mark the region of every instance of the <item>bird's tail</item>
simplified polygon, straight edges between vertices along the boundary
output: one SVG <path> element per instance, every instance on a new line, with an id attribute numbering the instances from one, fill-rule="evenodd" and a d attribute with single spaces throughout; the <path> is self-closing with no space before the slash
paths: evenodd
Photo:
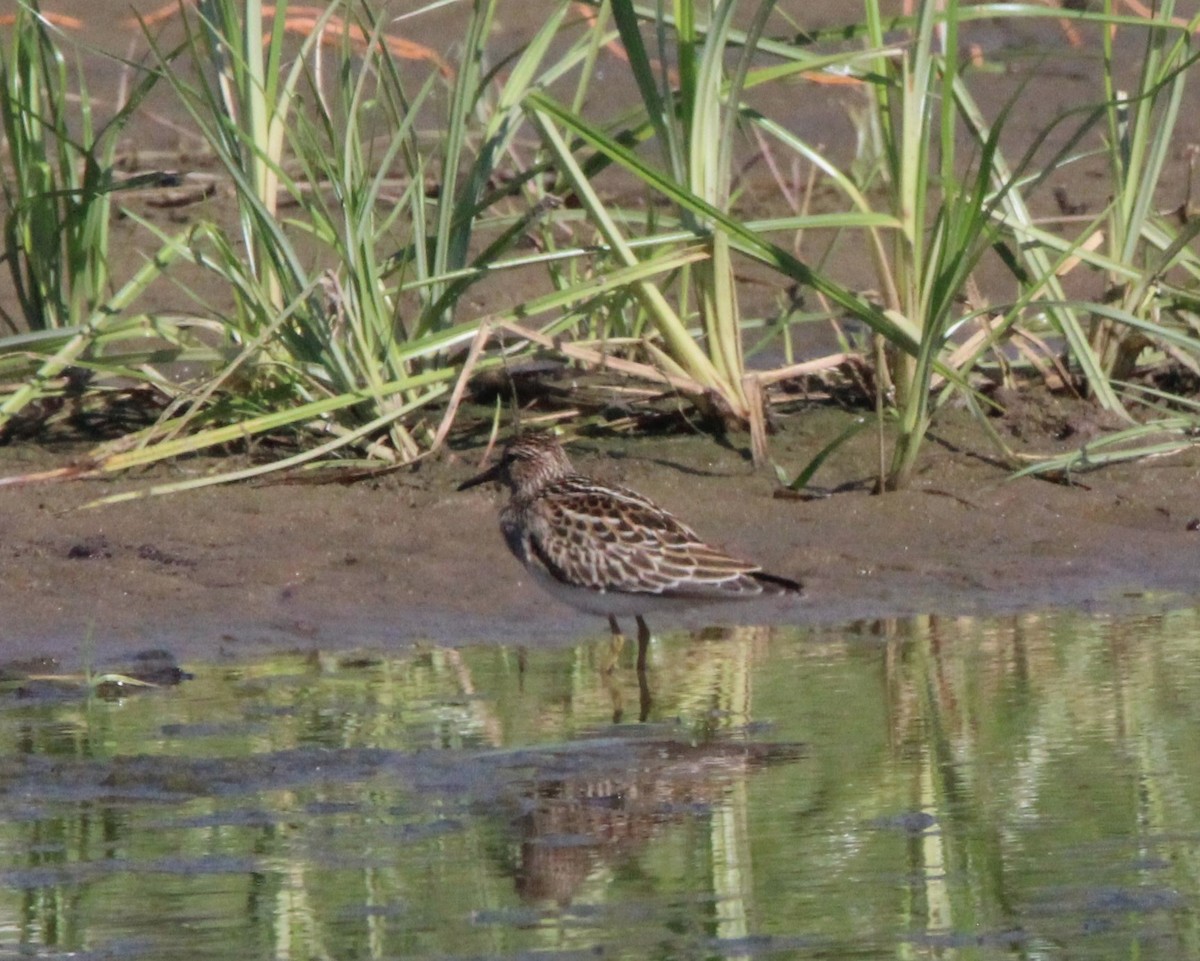
<path id="1" fill-rule="evenodd" d="M 803 589 L 802 582 L 760 571 L 749 574 L 753 579 L 760 584 L 764 594 L 776 594 L 801 593 Z"/>

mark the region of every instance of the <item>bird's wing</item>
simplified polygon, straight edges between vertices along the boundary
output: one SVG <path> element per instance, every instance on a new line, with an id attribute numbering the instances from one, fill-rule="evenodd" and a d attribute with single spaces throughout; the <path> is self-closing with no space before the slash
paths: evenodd
<path id="1" fill-rule="evenodd" d="M 532 506 L 528 517 L 530 544 L 537 559 L 553 577 L 565 583 L 597 590 L 696 599 L 758 594 L 762 588 L 750 575 L 761 570 L 757 565 L 732 556 L 702 541 L 695 532 L 657 505 L 633 491 L 593 485 L 577 477 L 547 490 Z"/>

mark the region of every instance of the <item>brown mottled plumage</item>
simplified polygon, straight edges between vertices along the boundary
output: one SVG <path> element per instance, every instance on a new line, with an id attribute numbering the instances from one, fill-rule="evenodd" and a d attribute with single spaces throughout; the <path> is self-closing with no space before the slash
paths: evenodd
<path id="1" fill-rule="evenodd" d="M 643 614 L 681 603 L 752 598 L 766 594 L 799 593 L 800 583 L 763 572 L 758 565 L 742 560 L 704 542 L 695 532 L 648 499 L 628 489 L 602 484 L 576 473 L 558 441 L 548 433 L 532 433 L 512 439 L 496 465 L 459 486 L 459 491 L 495 479 L 508 484 L 513 495 L 500 513 L 500 526 L 510 550 L 548 592 L 580 610 L 607 616 L 615 639 L 621 638 L 616 615 L 635 616 L 639 630 L 638 670 L 644 672 L 649 633 Z"/>

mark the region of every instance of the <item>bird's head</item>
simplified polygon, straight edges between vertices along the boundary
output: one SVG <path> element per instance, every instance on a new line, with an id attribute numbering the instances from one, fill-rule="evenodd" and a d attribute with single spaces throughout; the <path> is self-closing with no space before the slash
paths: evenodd
<path id="1" fill-rule="evenodd" d="M 508 442 L 499 460 L 488 469 L 459 485 L 457 489 L 461 491 L 494 480 L 507 484 L 514 493 L 530 493 L 558 478 L 572 473 L 572 466 L 565 452 L 554 435 L 544 432 L 521 434 Z"/>

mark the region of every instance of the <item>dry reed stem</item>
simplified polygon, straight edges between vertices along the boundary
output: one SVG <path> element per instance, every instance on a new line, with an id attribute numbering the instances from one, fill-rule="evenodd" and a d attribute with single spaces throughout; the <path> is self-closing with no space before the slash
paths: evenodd
<path id="1" fill-rule="evenodd" d="M 76 30 L 82 30 L 85 26 L 84 22 L 76 17 L 44 11 L 38 11 L 37 16 L 44 21 L 57 27 Z M 0 16 L 0 26 L 11 26 L 16 24 L 17 14 L 5 14 Z"/>

